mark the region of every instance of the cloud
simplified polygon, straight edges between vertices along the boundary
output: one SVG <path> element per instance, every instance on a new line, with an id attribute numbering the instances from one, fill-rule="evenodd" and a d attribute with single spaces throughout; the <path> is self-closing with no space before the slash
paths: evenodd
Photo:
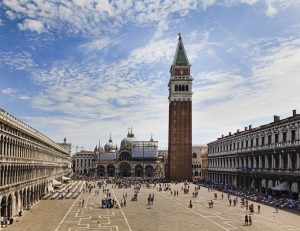
<path id="1" fill-rule="evenodd" d="M 34 32 L 41 33 L 44 31 L 44 26 L 42 22 L 35 20 L 30 19 L 26 19 L 22 22 L 24 23 L 18 23 L 18 28 L 23 31 L 25 30 L 29 30 Z"/>
<path id="2" fill-rule="evenodd" d="M 109 47 L 111 49 L 113 44 L 114 45 L 116 44 L 120 41 L 117 39 L 113 40 L 107 37 L 102 37 L 104 38 L 96 39 L 95 39 L 86 43 L 80 45 L 79 48 L 83 51 L 87 53 L 98 51 L 103 51 L 104 49 Z"/>
<path id="3" fill-rule="evenodd" d="M 11 95 L 16 92 L 16 90 L 12 88 L 4 88 L 6 89 L 2 89 L 1 93 L 2 91 L 2 93 L 7 95 Z"/>
<path id="4" fill-rule="evenodd" d="M 193 100 L 194 105 L 193 126 L 194 131 L 200 131 L 208 137 L 203 138 L 206 142 L 211 141 L 217 137 L 230 131 L 233 132 L 242 127 L 247 126 L 251 123 L 255 126 L 271 122 L 273 114 L 283 115 L 295 108 L 300 108 L 300 98 L 297 94 L 300 83 L 298 76 L 300 69 L 299 63 L 300 55 L 300 39 L 291 39 L 288 41 L 284 41 L 278 46 L 268 49 L 267 54 L 260 56 L 256 56 L 252 66 L 252 75 L 248 77 L 242 76 L 236 73 L 217 73 L 213 72 L 209 73 L 200 73 L 195 77 L 202 80 L 195 85 L 194 92 L 195 92 Z"/>
<path id="5" fill-rule="evenodd" d="M 30 100 L 30 97 L 26 95 L 22 95 L 18 97 L 18 99 L 23 100 Z"/>
<path id="6" fill-rule="evenodd" d="M 31 53 L 24 51 L 20 51 L 22 52 L 3 52 L 2 51 L 0 60 L 5 64 L 14 69 L 19 70 L 30 70 L 33 68 L 37 67 L 37 64 L 33 61 Z"/>

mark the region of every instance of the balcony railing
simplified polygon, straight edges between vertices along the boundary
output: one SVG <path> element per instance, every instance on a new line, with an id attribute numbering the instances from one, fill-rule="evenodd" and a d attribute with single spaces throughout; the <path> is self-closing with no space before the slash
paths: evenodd
<path id="1" fill-rule="evenodd" d="M 300 146 L 300 140 L 294 140 L 296 141 L 291 141 L 278 143 L 274 143 L 269 145 L 258 146 L 245 148 L 242 149 L 225 151 L 214 153 L 208 153 L 209 157 L 224 155 L 236 154 L 239 153 L 255 151 L 263 150 L 280 148 L 287 147 Z"/>

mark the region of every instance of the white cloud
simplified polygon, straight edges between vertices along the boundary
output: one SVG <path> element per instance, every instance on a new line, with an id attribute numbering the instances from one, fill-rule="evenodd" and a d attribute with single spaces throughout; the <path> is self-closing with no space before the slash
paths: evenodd
<path id="1" fill-rule="evenodd" d="M 1 93 L 2 91 L 2 93 L 7 95 L 11 95 L 16 92 L 16 90 L 12 88 L 4 88 L 6 89 L 2 89 Z"/>
<path id="2" fill-rule="evenodd" d="M 97 51 L 101 51 L 108 47 L 109 46 L 111 50 L 111 45 L 117 43 L 117 40 L 115 40 L 115 41 L 107 37 L 103 37 L 105 38 L 96 39 L 86 43 L 80 45 L 79 48 L 83 50 L 83 51 L 88 53 L 91 52 Z"/>
<path id="3" fill-rule="evenodd" d="M 198 118 L 193 121 L 194 131 L 201 131 L 208 136 L 202 139 L 207 142 L 210 141 L 230 131 L 234 132 L 238 129 L 242 129 L 250 123 L 256 123 L 255 126 L 272 121 L 272 114 L 284 115 L 294 109 L 300 109 L 300 100 L 299 91 L 300 81 L 298 74 L 300 71 L 299 61 L 300 57 L 300 38 L 282 42 L 281 45 L 268 51 L 268 55 L 256 57 L 256 61 L 252 68 L 253 74 L 247 78 L 234 73 L 202 73 L 195 77 L 195 81 L 200 80 L 194 89 L 195 94 L 193 99 L 195 111 L 192 118 Z"/>
<path id="4" fill-rule="evenodd" d="M 25 19 L 23 22 L 18 24 L 18 28 L 23 31 L 25 30 L 29 30 L 34 32 L 41 33 L 44 31 L 44 26 L 42 22 L 35 20 L 29 19 Z"/>
<path id="5" fill-rule="evenodd" d="M 30 100 L 30 97 L 26 95 L 22 95 L 18 97 L 18 99 L 23 100 Z"/>
<path id="6" fill-rule="evenodd" d="M 37 67 L 37 66 L 34 61 L 33 62 L 32 56 L 29 52 L 23 51 L 19 52 L 5 52 L 1 53 L 1 57 L 0 60 L 5 64 L 17 70 L 30 70 L 33 68 Z"/>

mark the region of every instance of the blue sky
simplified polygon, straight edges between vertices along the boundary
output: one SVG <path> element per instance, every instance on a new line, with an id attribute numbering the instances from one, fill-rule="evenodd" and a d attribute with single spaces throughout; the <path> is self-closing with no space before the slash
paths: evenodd
<path id="1" fill-rule="evenodd" d="M 161 148 L 167 148 L 168 126 L 168 91 L 169 69 L 174 57 L 178 37 L 176 33 L 181 32 L 188 57 L 192 65 L 191 72 L 194 79 L 193 92 L 193 144 L 205 144 L 224 134 L 235 131 L 251 124 L 255 126 L 272 121 L 272 116 L 276 114 L 285 117 L 290 115 L 293 109 L 300 109 L 299 87 L 300 83 L 300 0 L 183 0 L 179 1 L 167 0 L 130 1 L 120 0 L 64 0 L 60 1 L 48 0 L 1 0 L 0 6 L 0 106 L 56 141 L 62 141 L 64 137 L 74 144 L 91 150 L 100 139 L 102 144 L 106 143 L 111 132 L 114 142 L 119 143 L 127 133 L 127 128 L 131 126 L 138 139 L 149 140 L 152 133 Z"/>

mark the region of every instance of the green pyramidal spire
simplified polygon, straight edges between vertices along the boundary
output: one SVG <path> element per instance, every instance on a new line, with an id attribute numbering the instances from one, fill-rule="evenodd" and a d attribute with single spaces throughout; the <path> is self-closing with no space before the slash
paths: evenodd
<path id="1" fill-rule="evenodd" d="M 182 41 L 181 35 L 179 32 L 179 37 L 176 51 L 173 63 L 173 65 L 180 66 L 184 66 L 189 65 L 189 62 L 187 57 L 186 54 Z"/>

